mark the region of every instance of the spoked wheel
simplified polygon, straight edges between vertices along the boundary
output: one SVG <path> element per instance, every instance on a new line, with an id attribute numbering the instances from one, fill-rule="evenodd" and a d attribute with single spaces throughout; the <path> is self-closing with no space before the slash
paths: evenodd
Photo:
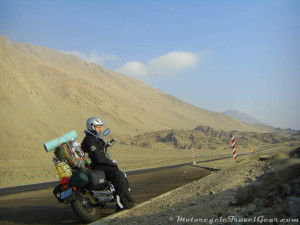
<path id="1" fill-rule="evenodd" d="M 100 208 L 104 207 L 103 206 L 95 205 L 93 205 L 88 197 L 80 193 L 80 197 L 77 200 L 71 201 L 71 205 L 74 211 L 79 217 L 81 219 L 85 222 L 93 222 L 100 219 Z"/>

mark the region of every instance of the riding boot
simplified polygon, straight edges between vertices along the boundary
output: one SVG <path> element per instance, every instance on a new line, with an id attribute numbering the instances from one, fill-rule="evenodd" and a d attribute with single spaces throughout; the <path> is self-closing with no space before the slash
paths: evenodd
<path id="1" fill-rule="evenodd" d="M 116 212 L 127 209 L 130 209 L 136 206 L 137 205 L 132 197 L 129 192 L 125 193 L 120 193 L 120 197 L 119 195 L 115 196 L 117 197 L 117 205 Z"/>
<path id="2" fill-rule="evenodd" d="M 135 201 L 133 197 L 130 192 L 129 190 L 126 194 L 126 197 L 129 202 L 134 203 L 135 203 Z"/>

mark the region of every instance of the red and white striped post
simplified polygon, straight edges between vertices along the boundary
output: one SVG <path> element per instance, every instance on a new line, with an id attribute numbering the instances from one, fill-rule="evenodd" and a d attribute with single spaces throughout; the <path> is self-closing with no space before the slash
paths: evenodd
<path id="1" fill-rule="evenodd" d="M 234 135 L 231 135 L 232 146 L 233 152 L 233 156 L 235 164 L 236 166 L 236 160 L 237 156 L 236 152 L 236 148 Z"/>
<path id="2" fill-rule="evenodd" d="M 194 147 L 191 148 L 192 152 L 193 164 L 196 164 L 196 162 L 194 158 Z"/>

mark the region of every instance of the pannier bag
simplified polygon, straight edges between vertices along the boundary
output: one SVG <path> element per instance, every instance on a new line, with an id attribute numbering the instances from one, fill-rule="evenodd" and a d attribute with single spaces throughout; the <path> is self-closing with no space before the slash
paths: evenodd
<path id="1" fill-rule="evenodd" d="M 86 170 L 82 169 L 75 171 L 70 179 L 69 184 L 71 185 L 69 186 L 80 188 L 84 188 L 89 182 L 89 180 L 88 175 Z"/>
<path id="2" fill-rule="evenodd" d="M 93 171 L 88 171 L 89 183 L 89 189 L 93 190 L 97 190 L 100 189 L 106 185 L 106 179 L 104 171 L 100 170 L 91 170 Z"/>

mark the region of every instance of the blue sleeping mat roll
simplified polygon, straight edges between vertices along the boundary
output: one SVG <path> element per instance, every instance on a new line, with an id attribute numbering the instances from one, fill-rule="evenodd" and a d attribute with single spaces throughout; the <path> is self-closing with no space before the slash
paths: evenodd
<path id="1" fill-rule="evenodd" d="M 73 130 L 63 135 L 48 142 L 44 143 L 44 147 L 47 153 L 48 152 L 49 152 L 58 147 L 58 146 L 68 142 L 72 140 L 74 140 L 78 138 L 78 136 L 75 130 Z"/>

